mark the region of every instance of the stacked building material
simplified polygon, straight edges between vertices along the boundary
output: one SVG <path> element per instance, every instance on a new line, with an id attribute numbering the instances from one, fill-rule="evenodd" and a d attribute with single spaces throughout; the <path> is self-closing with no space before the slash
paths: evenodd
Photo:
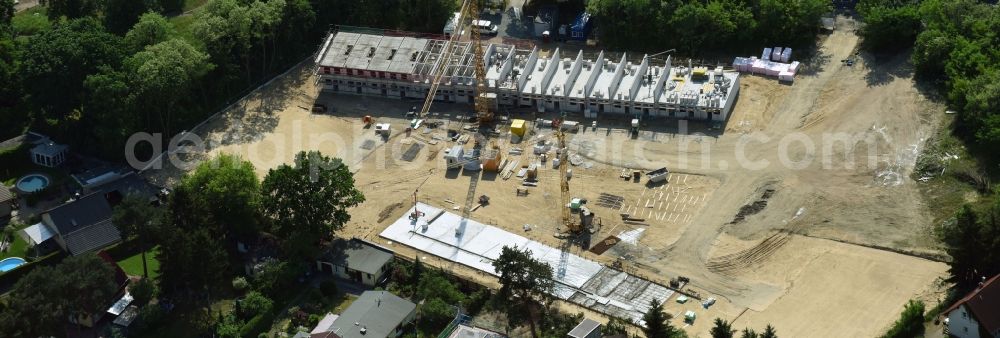
<path id="1" fill-rule="evenodd" d="M 770 60 L 770 58 L 772 54 L 772 48 L 764 48 L 761 58 L 763 60 Z"/>
<path id="2" fill-rule="evenodd" d="M 790 48 L 781 49 L 781 55 L 776 56 L 774 60 L 760 59 L 753 57 L 736 57 L 733 62 L 733 67 L 737 72 L 757 74 L 778 78 L 782 81 L 792 81 L 798 70 L 800 63 L 797 61 L 789 63 L 776 61 L 778 60 L 790 58 Z"/>
<path id="3" fill-rule="evenodd" d="M 782 51 L 782 47 L 774 47 L 772 50 L 771 57 L 770 55 L 770 60 L 776 61 L 780 61 L 781 59 Z"/>
<path id="4" fill-rule="evenodd" d="M 792 50 L 793 49 L 785 47 L 780 56 L 780 61 L 786 63 L 788 63 L 791 57 L 791 54 Z"/>

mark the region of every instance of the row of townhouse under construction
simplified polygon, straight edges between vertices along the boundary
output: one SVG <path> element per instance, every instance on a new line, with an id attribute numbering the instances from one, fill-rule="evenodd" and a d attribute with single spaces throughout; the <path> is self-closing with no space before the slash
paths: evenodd
<path id="1" fill-rule="evenodd" d="M 582 50 L 574 54 L 557 48 L 545 57 L 538 47 L 525 48 L 504 44 L 490 44 L 484 48 L 487 79 L 488 96 L 495 99 L 496 108 L 511 107 L 533 108 L 540 112 L 566 112 L 583 113 L 586 118 L 595 118 L 599 115 L 616 114 L 645 118 L 664 117 L 694 120 L 725 121 L 730 113 L 739 91 L 739 73 L 725 71 L 721 68 L 693 67 L 689 65 L 672 65 L 670 56 L 656 65 L 649 56 L 644 56 L 639 64 L 629 62 L 624 54 L 617 60 L 608 57 L 603 51 L 588 59 Z M 368 32 L 338 31 L 328 36 L 316 58 L 316 72 L 325 91 L 397 98 L 425 99 L 433 80 L 440 72 L 444 72 L 435 99 L 444 102 L 473 103 L 476 85 L 471 42 L 457 42 L 449 46 L 449 40 L 407 36 L 393 36 Z"/>

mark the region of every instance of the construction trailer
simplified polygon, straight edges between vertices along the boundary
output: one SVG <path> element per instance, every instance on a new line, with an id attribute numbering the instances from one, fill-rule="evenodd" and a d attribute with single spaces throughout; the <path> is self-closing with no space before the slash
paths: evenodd
<path id="1" fill-rule="evenodd" d="M 464 156 L 464 148 L 460 145 L 455 145 L 448 150 L 444 157 L 448 169 L 454 169 L 461 168 Z"/>
<path id="2" fill-rule="evenodd" d="M 717 67 L 713 69 L 701 68 L 693 75 L 692 64 L 674 65 L 670 57 L 660 61 L 644 55 L 638 63 L 629 62 L 628 54 L 614 59 L 601 52 L 595 57 L 585 57 L 582 51 L 574 53 L 557 48 L 544 57 L 536 46 L 529 49 L 501 43 L 491 43 L 483 48 L 483 59 L 486 66 L 486 95 L 496 107 L 526 108 L 541 112 L 559 112 L 582 113 L 587 118 L 617 114 L 625 118 L 668 118 L 692 120 L 726 121 L 739 92 L 739 74 Z M 373 34 L 370 30 L 353 32 L 344 29 L 330 34 L 314 61 L 322 91 L 405 99 L 424 99 L 436 77 L 441 76 L 441 82 L 434 96 L 435 101 L 473 104 L 477 95 L 476 88 L 474 46 L 471 42 L 459 41 L 446 48 L 447 40 L 408 36 Z"/>

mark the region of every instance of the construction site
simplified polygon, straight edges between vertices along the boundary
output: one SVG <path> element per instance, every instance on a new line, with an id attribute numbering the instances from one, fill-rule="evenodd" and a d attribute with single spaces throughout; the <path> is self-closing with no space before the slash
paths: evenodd
<path id="1" fill-rule="evenodd" d="M 302 150 L 316 150 L 345 160 L 367 201 L 351 210 L 352 219 L 337 236 L 363 238 L 483 285 L 498 285 L 491 263 L 505 244 L 527 248 L 552 267 L 557 280 L 553 294 L 562 309 L 604 322 L 613 316 L 638 323 L 652 298 L 663 301 L 675 324 L 694 336 L 707 336 L 715 317 L 733 322 L 733 328 L 774 326 L 783 337 L 875 337 L 894 322 L 908 299 L 921 299 L 933 307 L 940 299 L 946 264 L 928 258 L 934 253 L 925 203 L 908 175 L 924 140 L 937 124 L 939 106 L 922 98 L 909 77 L 896 76 L 874 87 L 866 81 L 873 72 L 888 72 L 863 65 L 850 68 L 828 62 L 854 54 L 857 41 L 851 19 L 839 16 L 837 30 L 822 38 L 816 58 L 802 61 L 793 86 L 726 68 L 671 65 L 669 58 L 654 66 L 650 55 L 642 64 L 582 58 L 583 52 L 560 46 L 517 47 L 478 43 L 477 35 L 442 40 L 340 32 L 332 34 L 315 56 L 192 131 L 208 142 L 204 152 L 183 155 L 190 161 L 230 152 L 254 163 L 261 177 Z M 835 150 L 831 166 L 818 160 L 795 168 L 782 166 L 782 151 L 796 161 L 807 158 L 807 147 L 779 141 L 791 133 L 817 140 L 830 131 L 877 138 L 877 153 L 855 152 L 853 142 Z M 723 127 L 679 131 L 669 123 L 687 118 L 720 121 Z M 181 168 L 169 167 L 144 173 L 153 181 L 164 185 L 184 174 Z M 669 97 L 690 91 L 694 101 L 686 105 Z M 771 164 L 748 169 L 738 163 L 748 160 Z M 870 160 L 879 164 L 874 168 L 843 165 Z M 679 117 L 654 123 L 653 116 Z M 529 111 L 503 110 L 525 104 Z"/>

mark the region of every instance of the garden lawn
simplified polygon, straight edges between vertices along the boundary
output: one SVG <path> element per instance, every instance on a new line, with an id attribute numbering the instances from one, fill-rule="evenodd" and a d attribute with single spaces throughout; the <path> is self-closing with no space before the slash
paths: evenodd
<path id="1" fill-rule="evenodd" d="M 10 257 L 16 257 L 25 258 L 25 250 L 28 245 L 26 241 L 17 233 L 13 233 L 13 243 L 8 247 L 6 251 L 0 252 L 0 260 Z"/>
<path id="2" fill-rule="evenodd" d="M 143 276 L 142 257 L 142 253 L 138 253 L 118 262 L 119 266 L 129 275 L 138 276 Z M 155 257 L 158 250 L 158 246 L 150 249 L 146 252 L 147 267 L 149 272 L 149 277 L 154 279 L 158 276 L 159 264 Z"/>

